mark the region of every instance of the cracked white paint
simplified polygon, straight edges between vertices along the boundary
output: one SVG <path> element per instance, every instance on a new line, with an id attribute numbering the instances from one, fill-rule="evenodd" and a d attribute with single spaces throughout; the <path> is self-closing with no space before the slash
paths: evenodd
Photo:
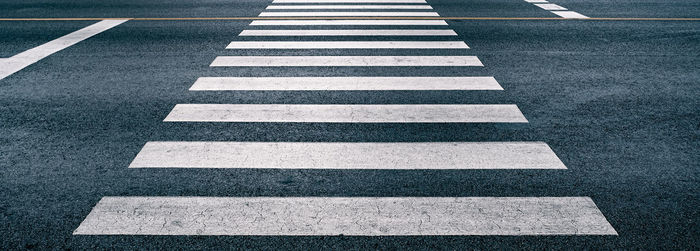
<path id="1" fill-rule="evenodd" d="M 210 66 L 215 67 L 253 67 L 296 66 L 465 66 L 484 66 L 476 56 L 219 56 L 212 62 Z"/>
<path id="2" fill-rule="evenodd" d="M 306 90 L 304 91 L 318 90 L 400 90 L 504 90 L 493 77 L 199 77 L 190 89 L 192 91 L 222 91 L 245 90 L 272 90 L 295 91 Z"/>
<path id="3" fill-rule="evenodd" d="M 542 142 L 422 142 L 400 143 L 298 142 L 175 142 L 148 142 L 131 163 L 130 168 L 199 168 L 314 169 L 523 169 L 567 169 L 548 145 Z"/>
<path id="4" fill-rule="evenodd" d="M 443 20 L 256 20 L 251 22 L 250 26 L 255 26 L 270 25 L 274 26 L 287 25 L 303 25 L 301 26 L 310 25 L 437 25 L 444 26 L 449 25 Z"/>
<path id="5" fill-rule="evenodd" d="M 336 11 L 328 12 L 318 11 L 292 12 L 287 11 L 283 12 L 263 12 L 258 15 L 262 17 L 271 16 L 298 17 L 303 17 L 310 16 L 317 17 L 344 16 L 354 17 L 359 16 L 376 17 L 389 16 L 401 17 L 414 16 L 439 16 L 438 12 L 381 12 L 377 11 L 371 12 L 342 12 Z"/>
<path id="6" fill-rule="evenodd" d="M 452 29 L 424 29 L 420 30 L 398 29 L 356 29 L 352 30 L 243 30 L 238 36 L 458 36 Z"/>
<path id="7" fill-rule="evenodd" d="M 266 7 L 266 9 L 434 9 L 429 5 L 271 5 Z"/>
<path id="8" fill-rule="evenodd" d="M 618 235 L 589 197 L 103 197 L 73 234 L 78 235 L 261 235 L 266 236 L 345 235 L 362 236 L 427 235 Z"/>
<path id="9" fill-rule="evenodd" d="M 425 4 L 428 3 L 424 0 L 275 0 L 271 3 L 275 4 L 276 3 L 421 3 Z"/>
<path id="10" fill-rule="evenodd" d="M 527 123 L 527 120 L 515 104 L 501 104 L 437 105 L 336 105 L 296 104 L 292 105 L 282 104 L 177 104 L 163 121 L 170 122 L 290 122 L 313 123 Z"/>
<path id="11" fill-rule="evenodd" d="M 461 41 L 233 41 L 225 49 L 467 49 L 469 48 L 465 42 Z"/>

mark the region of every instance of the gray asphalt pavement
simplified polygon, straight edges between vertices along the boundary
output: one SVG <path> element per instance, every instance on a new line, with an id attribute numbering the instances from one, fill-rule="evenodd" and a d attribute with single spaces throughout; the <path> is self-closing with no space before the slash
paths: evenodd
<path id="1" fill-rule="evenodd" d="M 456 38 L 413 37 L 409 40 L 465 40 L 470 50 L 224 50 L 229 41 L 389 40 L 393 37 L 278 38 L 238 37 L 251 21 L 221 20 L 135 21 L 131 20 L 45 58 L 0 81 L 0 249 L 204 249 L 235 248 L 278 249 L 672 249 L 698 250 L 700 235 L 700 108 L 700 21 L 502 20 L 448 20 L 448 27 L 460 35 Z M 215 196 L 446 197 L 496 196 L 501 197 L 590 196 L 619 235 L 615 236 L 392 236 L 376 237 L 340 236 L 81 236 L 71 234 L 96 204 L 104 196 Z M 543 141 L 549 144 L 568 170 L 322 170 L 236 169 L 128 169 L 129 164 L 147 141 L 369 142 Z M 530 123 L 525 124 L 277 123 L 166 123 L 162 121 L 176 103 L 242 104 L 517 104 Z M 341 76 L 494 76 L 505 91 L 239 91 L 193 92 L 187 90 L 198 77 Z M 0 1 L 0 17 L 256 17 L 271 1 L 60 1 Z M 208 67 L 216 56 L 259 55 L 467 55 L 478 56 L 484 67 Z M 700 17 L 700 5 L 695 1 L 607 1 L 555 0 L 550 1 L 591 17 Z M 86 26 L 97 21 L 0 21 L 0 58 L 9 57 Z M 440 16 L 483 17 L 557 17 L 522 0 L 428 0 Z M 333 29 L 358 27 L 338 26 Z"/>

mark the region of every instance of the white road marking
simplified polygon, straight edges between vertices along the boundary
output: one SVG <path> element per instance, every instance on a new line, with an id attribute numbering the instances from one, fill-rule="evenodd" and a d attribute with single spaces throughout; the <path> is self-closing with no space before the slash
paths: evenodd
<path id="1" fill-rule="evenodd" d="M 194 91 L 223 91 L 246 90 L 255 91 L 270 90 L 286 91 L 337 90 L 504 90 L 493 77 L 200 77 L 189 90 Z"/>
<path id="2" fill-rule="evenodd" d="M 293 25 L 300 26 L 312 25 L 316 26 L 323 25 L 423 25 L 430 26 L 435 25 L 444 26 L 449 25 L 443 20 L 256 20 L 251 22 L 250 26 L 289 26 Z"/>
<path id="3" fill-rule="evenodd" d="M 20 53 L 14 56 L 0 60 L 0 80 L 48 56 L 73 45 L 81 41 L 128 21 L 129 20 L 123 19 L 118 20 L 104 20 L 91 25 L 61 37 L 36 47 Z"/>
<path id="4" fill-rule="evenodd" d="M 470 48 L 463 41 L 233 41 L 225 48 L 230 49 L 466 49 Z"/>
<path id="5" fill-rule="evenodd" d="M 429 5 L 270 5 L 265 9 L 434 9 Z"/>
<path id="6" fill-rule="evenodd" d="M 586 16 L 574 11 L 551 11 L 551 12 L 564 18 L 585 19 L 590 17 L 588 17 Z"/>
<path id="7" fill-rule="evenodd" d="M 532 3 L 546 3 L 549 1 L 543 0 L 524 0 L 525 2 Z"/>
<path id="8" fill-rule="evenodd" d="M 480 104 L 460 105 L 352 105 L 340 104 L 336 105 L 314 104 L 177 104 L 164 120 L 166 122 L 258 122 L 303 123 L 527 123 L 527 120 L 516 105 L 505 104 L 485 105 Z"/>
<path id="9" fill-rule="evenodd" d="M 147 142 L 128 168 L 241 168 L 264 169 L 399 169 L 404 170 L 429 169 L 433 170 L 462 169 L 566 169 L 566 167 L 547 144 L 542 142 L 424 142 L 397 143 L 299 142 Z"/>
<path id="10" fill-rule="evenodd" d="M 563 7 L 556 4 L 544 3 L 546 4 L 533 4 L 545 10 L 567 10 L 567 9 Z"/>
<path id="11" fill-rule="evenodd" d="M 219 56 L 212 62 L 210 66 L 215 67 L 235 67 L 258 66 L 264 67 L 283 66 L 484 66 L 476 56 Z"/>
<path id="12" fill-rule="evenodd" d="M 590 197 L 103 197 L 73 233 L 75 235 L 202 235 L 273 236 L 324 236 L 333 235 L 366 236 L 497 235 L 618 235 Z"/>
<path id="13" fill-rule="evenodd" d="M 401 17 L 406 16 L 439 16 L 438 12 L 318 12 L 263 12 L 258 15 L 262 17 L 269 16 L 299 17 L 305 17 L 310 16 L 314 17 L 321 16 L 319 17 L 340 16 L 368 16 L 372 17 L 389 16 L 397 16 Z"/>
<path id="14" fill-rule="evenodd" d="M 272 4 L 281 3 L 418 3 L 427 4 L 426 0 L 274 0 Z"/>
<path id="15" fill-rule="evenodd" d="M 404 30 L 400 29 L 394 30 L 386 30 L 366 29 L 362 30 L 356 29 L 358 30 L 243 30 L 238 36 L 458 36 L 454 31 L 449 29 L 431 30 Z"/>

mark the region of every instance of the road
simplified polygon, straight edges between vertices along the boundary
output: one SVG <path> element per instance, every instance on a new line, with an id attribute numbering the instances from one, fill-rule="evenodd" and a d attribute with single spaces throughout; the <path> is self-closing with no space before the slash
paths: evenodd
<path id="1" fill-rule="evenodd" d="M 554 7 L 521 0 L 438 0 L 380 3 L 276 3 L 259 0 L 233 1 L 54 1 L 4 1 L 0 1 L 0 100 L 0 242 L 2 249 L 584 249 L 699 249 L 700 165 L 700 4 L 694 1 L 610 1 L 550 0 Z M 332 5 L 332 9 L 275 9 L 267 6 Z M 375 9 L 377 5 L 429 6 L 422 9 Z M 362 9 L 334 9 L 339 5 L 376 5 Z M 562 18 L 572 14 L 544 8 L 564 8 L 581 16 Z M 296 12 L 349 12 L 305 14 Z"/>

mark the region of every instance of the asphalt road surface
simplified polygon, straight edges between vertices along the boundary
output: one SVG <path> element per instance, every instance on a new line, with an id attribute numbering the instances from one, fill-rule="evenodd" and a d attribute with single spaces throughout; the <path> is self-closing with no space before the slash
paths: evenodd
<path id="1" fill-rule="evenodd" d="M 277 0 L 125 1 L 0 1 L 0 249 L 621 249 L 700 249 L 700 3 L 693 1 L 532 0 L 414 0 L 329 2 Z"/>

